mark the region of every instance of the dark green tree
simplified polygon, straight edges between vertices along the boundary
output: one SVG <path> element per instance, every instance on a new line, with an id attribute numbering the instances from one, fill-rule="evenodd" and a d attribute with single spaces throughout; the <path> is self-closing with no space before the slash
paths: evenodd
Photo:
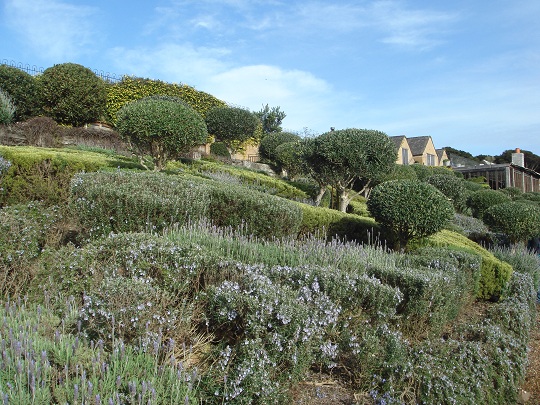
<path id="1" fill-rule="evenodd" d="M 259 133 L 261 124 L 255 114 L 245 109 L 234 107 L 214 107 L 208 111 L 205 119 L 207 127 L 209 133 L 214 136 L 226 145 L 234 153 L 241 148 L 244 143 L 252 138 L 255 143 L 260 139 L 261 134 Z"/>
<path id="2" fill-rule="evenodd" d="M 204 120 L 195 110 L 183 102 L 149 97 L 125 104 L 117 113 L 117 129 L 131 144 L 137 148 L 142 163 L 144 154 L 150 154 L 153 159 L 155 170 L 162 170 L 168 159 L 177 157 L 182 153 L 197 145 L 205 144 L 208 134 Z"/>
<path id="3" fill-rule="evenodd" d="M 411 239 L 428 236 L 442 229 L 454 215 L 454 210 L 449 200 L 438 190 L 432 185 L 416 180 L 393 180 L 378 185 L 374 187 L 367 202 L 368 210 L 375 219 L 389 234 L 397 250 L 404 248 Z"/>
<path id="4" fill-rule="evenodd" d="M 531 238 L 540 236 L 540 208 L 536 205 L 519 202 L 510 201 L 489 207 L 485 212 L 483 217 L 484 221 L 492 231 L 506 234 L 512 244 L 525 243 Z"/>
<path id="5" fill-rule="evenodd" d="M 314 139 L 306 159 L 311 171 L 325 181 L 323 182 L 330 185 L 337 191 L 339 202 L 338 207 L 340 211 L 345 212 L 350 200 L 356 195 L 363 193 L 371 187 L 373 182 L 393 171 L 396 158 L 396 153 L 394 144 L 384 132 L 373 130 L 352 128 L 327 132 Z M 350 189 L 357 179 L 361 185 L 361 189 L 354 191 Z"/>
<path id="6" fill-rule="evenodd" d="M 39 108 L 38 85 L 36 79 L 29 74 L 17 68 L 6 65 L 0 65 L 0 89 L 8 93 L 12 101 L 15 106 L 14 121 L 23 121 L 39 114 Z"/>
<path id="7" fill-rule="evenodd" d="M 262 124 L 263 128 L 263 133 L 267 134 L 275 132 L 281 132 L 282 130 L 281 125 L 283 120 L 286 116 L 285 112 L 281 111 L 279 106 L 275 107 L 271 107 L 267 104 L 262 107 L 260 111 L 255 112 L 255 114 L 260 120 Z"/>
<path id="8" fill-rule="evenodd" d="M 52 67 L 45 70 L 38 80 L 40 95 L 41 105 L 46 116 L 53 118 L 58 123 L 76 126 L 81 126 L 87 123 L 99 120 L 104 116 L 106 107 L 106 84 L 89 69 L 77 64 L 69 63 L 64 63 Z"/>
<path id="9" fill-rule="evenodd" d="M 278 158 L 276 153 L 276 149 L 282 144 L 290 142 L 298 142 L 301 138 L 299 135 L 288 132 L 276 132 L 267 135 L 262 139 L 259 148 L 259 154 L 262 159 L 267 160 L 275 164 L 278 164 Z"/>
<path id="10" fill-rule="evenodd" d="M 287 142 L 282 144 L 277 147 L 275 152 L 278 164 L 286 171 L 289 179 L 294 180 L 298 176 L 307 173 L 307 166 L 305 160 L 304 161 L 300 140 L 295 142 Z"/>

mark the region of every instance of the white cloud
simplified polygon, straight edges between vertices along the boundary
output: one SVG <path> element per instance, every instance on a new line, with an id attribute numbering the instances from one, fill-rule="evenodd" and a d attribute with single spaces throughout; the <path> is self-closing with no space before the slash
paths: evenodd
<path id="1" fill-rule="evenodd" d="M 56 0 L 7 0 L 5 5 L 6 17 L 11 29 L 39 56 L 56 62 L 63 62 L 73 60 L 78 55 L 91 51 L 91 45 L 95 40 L 98 33 L 95 28 L 95 21 L 91 18 L 98 14 L 97 8 L 86 6 L 77 6 Z"/>
<path id="2" fill-rule="evenodd" d="M 305 126 L 320 131 L 328 130 L 331 125 L 335 116 L 331 110 L 339 105 L 335 102 L 339 95 L 333 93 L 333 89 L 328 83 L 308 72 L 296 70 L 285 70 L 275 66 L 261 65 L 253 65 L 231 69 L 212 76 L 207 81 L 205 86 L 211 93 L 224 100 L 257 111 L 265 104 L 272 106 L 279 106 L 287 115 L 283 123 L 284 127 L 293 130 L 302 130 Z"/>

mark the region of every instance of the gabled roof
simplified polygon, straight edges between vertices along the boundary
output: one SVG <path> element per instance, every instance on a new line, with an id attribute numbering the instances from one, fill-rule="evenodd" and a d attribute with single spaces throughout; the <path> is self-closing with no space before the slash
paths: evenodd
<path id="1" fill-rule="evenodd" d="M 443 156 L 446 152 L 444 148 L 442 149 L 436 149 L 437 156 L 439 160 L 439 162 L 441 162 L 443 158 Z M 448 155 L 447 156 L 448 158 Z"/>
<path id="2" fill-rule="evenodd" d="M 431 137 L 429 136 L 421 136 L 419 137 L 415 137 L 407 138 L 411 151 L 412 155 L 414 156 L 423 155 L 428 143 L 431 139 Z"/>
<path id="3" fill-rule="evenodd" d="M 399 135 L 401 136 L 392 136 L 388 137 L 394 142 L 396 149 L 400 149 L 399 148 L 402 144 L 403 141 L 406 137 L 403 135 Z"/>

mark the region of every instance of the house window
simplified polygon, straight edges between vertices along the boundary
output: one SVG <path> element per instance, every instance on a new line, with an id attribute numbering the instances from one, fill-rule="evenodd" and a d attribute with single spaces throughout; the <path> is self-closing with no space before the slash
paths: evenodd
<path id="1" fill-rule="evenodd" d="M 435 166 L 435 155 L 427 153 L 427 165 L 430 166 Z"/>
<path id="2" fill-rule="evenodd" d="M 408 149 L 404 148 L 402 150 L 402 163 L 403 165 L 407 165 L 409 164 L 409 160 Z"/>

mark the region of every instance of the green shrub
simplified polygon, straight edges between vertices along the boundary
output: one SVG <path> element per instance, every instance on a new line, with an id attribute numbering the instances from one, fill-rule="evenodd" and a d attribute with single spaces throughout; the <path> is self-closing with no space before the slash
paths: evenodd
<path id="1" fill-rule="evenodd" d="M 286 142 L 279 145 L 275 150 L 276 162 L 282 169 L 286 170 L 288 179 L 293 179 L 303 174 L 307 174 L 308 170 L 307 165 L 303 157 L 303 153 L 299 142 Z"/>
<path id="2" fill-rule="evenodd" d="M 481 267 L 480 287 L 477 298 L 497 300 L 504 295 L 509 281 L 513 271 L 511 265 L 498 259 L 488 251 L 476 243 L 457 233 L 446 230 L 443 230 L 427 238 L 424 242 L 427 246 L 451 247 L 475 253 L 481 256 L 482 260 Z"/>
<path id="3" fill-rule="evenodd" d="M 534 205 L 511 201 L 491 206 L 485 211 L 483 217 L 484 221 L 492 231 L 503 233 L 507 235 L 511 243 L 515 244 L 519 242 L 525 243 L 531 238 L 536 237 L 540 235 L 540 207 Z"/>
<path id="4" fill-rule="evenodd" d="M 239 150 L 244 143 L 251 139 L 258 141 L 262 134 L 261 124 L 257 116 L 248 110 L 240 108 L 223 106 L 225 107 L 215 107 L 209 110 L 206 115 L 205 120 L 208 129 L 208 133 L 214 136 L 225 144 L 234 151 Z M 256 133 L 259 128 L 259 134 Z"/>
<path id="5" fill-rule="evenodd" d="M 372 218 L 362 217 L 356 215 L 344 213 L 329 208 L 315 207 L 310 205 L 299 203 L 300 208 L 302 209 L 303 217 L 302 223 L 300 229 L 300 235 L 314 234 L 319 235 L 325 235 L 329 239 L 336 237 L 347 240 L 362 243 L 375 243 L 379 240 L 380 234 L 380 227 Z"/>
<path id="6" fill-rule="evenodd" d="M 474 254 L 447 248 L 426 248 L 417 250 L 412 254 L 400 256 L 397 265 L 393 266 L 368 265 L 367 273 L 379 279 L 384 283 L 399 289 L 403 293 L 404 297 L 398 308 L 398 315 L 401 315 L 402 330 L 413 336 L 423 336 L 437 334 L 451 321 L 458 316 L 466 305 L 474 301 L 478 292 L 481 272 L 480 257 Z"/>
<path id="7" fill-rule="evenodd" d="M 9 124 L 13 121 L 16 109 L 14 104 L 9 94 L 0 88 L 0 124 Z"/>
<path id="8" fill-rule="evenodd" d="M 15 106 L 14 121 L 23 121 L 39 114 L 39 97 L 38 86 L 35 78 L 22 70 L 8 65 L 0 65 L 0 89 L 9 94 Z"/>
<path id="9" fill-rule="evenodd" d="M 210 145 L 210 153 L 217 156 L 224 157 L 229 160 L 231 157 L 230 153 L 226 145 L 222 142 L 215 142 Z"/>
<path id="10" fill-rule="evenodd" d="M 418 180 L 418 176 L 416 171 L 413 165 L 407 165 L 395 164 L 392 172 L 381 177 L 380 181 L 381 183 L 386 181 L 395 180 Z"/>
<path id="11" fill-rule="evenodd" d="M 295 142 L 301 139 L 297 134 L 286 132 L 278 132 L 276 133 L 271 133 L 265 136 L 261 141 L 259 149 L 259 153 L 262 159 L 266 159 L 272 162 L 278 162 L 278 157 L 276 151 L 277 147 L 282 144 L 290 142 Z"/>
<path id="12" fill-rule="evenodd" d="M 488 189 L 477 191 L 469 196 L 467 204 L 470 208 L 472 212 L 473 217 L 483 219 L 484 212 L 490 207 L 497 204 L 507 202 L 511 199 L 506 195 L 499 191 Z"/>
<path id="13" fill-rule="evenodd" d="M 175 158 L 192 147 L 205 143 L 208 135 L 204 121 L 196 111 L 184 103 L 160 98 L 147 97 L 124 105 L 118 112 L 116 125 L 119 133 L 127 139 L 138 148 L 141 159 L 146 153 L 152 156 L 156 170 L 161 170 L 168 159 Z"/>
<path id="14" fill-rule="evenodd" d="M 157 232 L 169 226 L 206 217 L 217 226 L 246 227 L 248 232 L 260 237 L 279 237 L 297 233 L 301 222 L 301 211 L 295 204 L 281 198 L 263 194 L 240 186 L 223 185 L 192 177 L 170 176 L 157 173 L 96 173 L 80 174 L 74 178 L 71 189 L 73 205 L 86 232 L 92 236 L 105 235 L 111 232 L 133 232 L 146 231 Z"/>
<path id="15" fill-rule="evenodd" d="M 519 188 L 515 187 L 507 187 L 499 190 L 501 191 L 501 192 L 508 195 L 512 200 L 521 199 L 519 198 L 523 195 L 523 191 Z"/>
<path id="16" fill-rule="evenodd" d="M 77 64 L 69 63 L 55 65 L 45 70 L 38 80 L 41 104 L 45 115 L 51 117 L 58 123 L 70 125 L 79 126 L 102 119 L 106 106 L 106 87 L 105 82 L 89 69 Z"/>
<path id="17" fill-rule="evenodd" d="M 467 210 L 466 190 L 464 186 L 463 187 L 464 180 L 460 179 L 455 176 L 450 176 L 446 174 L 434 174 L 426 179 L 426 182 L 434 186 L 446 196 L 452 203 L 456 212 L 462 213 Z"/>
<path id="18" fill-rule="evenodd" d="M 395 180 L 380 184 L 372 190 L 368 204 L 368 209 L 378 223 L 390 233 L 395 239 L 397 248 L 406 246 L 407 242 L 413 238 L 428 236 L 443 228 L 452 217 L 454 213 L 452 206 L 443 194 L 432 185 L 412 180 Z"/>
<path id="19" fill-rule="evenodd" d="M 188 104 L 204 118 L 208 110 L 217 106 L 226 106 L 225 102 L 211 95 L 184 84 L 172 84 L 157 80 L 146 79 L 134 77 L 124 76 L 120 82 L 107 86 L 107 116 L 111 123 L 116 123 L 116 114 L 126 103 L 138 100 L 142 98 L 155 95 L 170 96 L 180 98 Z"/>
<path id="20" fill-rule="evenodd" d="M 69 197 L 69 186 L 71 179 L 75 173 L 83 171 L 89 172 L 104 168 L 117 168 L 121 167 L 132 168 L 142 168 L 130 159 L 119 156 L 106 156 L 100 153 L 85 152 L 66 149 L 49 149 L 33 147 L 9 147 L 0 145 L 0 154 L 12 163 L 8 171 L 4 173 L 0 189 L 0 206 L 23 203 L 35 200 L 42 200 L 46 205 L 65 204 Z"/>
<path id="21" fill-rule="evenodd" d="M 36 202 L 32 202 L 25 205 L 14 205 L 0 209 L 0 257 L 0 297 L 4 298 L 11 297 L 24 296 L 31 280 L 34 276 L 35 263 L 45 246 L 56 246 L 60 241 L 61 236 L 56 224 L 62 219 L 58 207 L 47 208 Z"/>
<path id="22" fill-rule="evenodd" d="M 369 211 L 367 207 L 367 200 L 360 196 L 358 196 L 349 202 L 349 206 L 347 210 L 347 212 L 351 213 L 352 214 L 364 217 L 369 217 L 370 215 Z"/>

